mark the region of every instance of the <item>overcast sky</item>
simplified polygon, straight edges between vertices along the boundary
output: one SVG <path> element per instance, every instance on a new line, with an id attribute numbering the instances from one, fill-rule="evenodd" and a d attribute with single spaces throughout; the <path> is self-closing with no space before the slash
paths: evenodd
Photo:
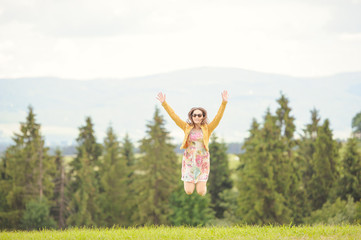
<path id="1" fill-rule="evenodd" d="M 295 76 L 320 76 L 349 71 L 361 71 L 361 0 L 276 0 L 272 1 L 212 0 L 153 0 L 111 1 L 89 0 L 0 0 L 0 78 L 49 76 L 80 79 L 104 77 L 119 78 L 139 76 L 201 66 L 234 67 L 264 72 L 285 74 Z"/>

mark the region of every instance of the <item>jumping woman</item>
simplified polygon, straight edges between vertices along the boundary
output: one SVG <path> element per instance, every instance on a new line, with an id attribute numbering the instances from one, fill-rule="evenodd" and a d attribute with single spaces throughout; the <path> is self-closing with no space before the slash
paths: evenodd
<path id="1" fill-rule="evenodd" d="M 196 188 L 198 194 L 202 196 L 206 195 L 207 189 L 206 185 L 210 170 L 210 157 L 208 145 L 211 134 L 218 125 L 223 115 L 228 99 L 228 95 L 227 91 L 222 91 L 222 103 L 215 117 L 212 122 L 208 123 L 207 112 L 204 108 L 199 107 L 195 107 L 190 110 L 188 114 L 188 119 L 186 122 L 179 118 L 179 117 L 167 103 L 165 94 L 161 92 L 158 95 L 157 99 L 161 102 L 163 107 L 174 121 L 185 133 L 184 139 L 180 149 L 185 149 L 182 161 L 182 177 L 181 179 L 184 183 L 185 192 L 190 195 L 194 190 Z"/>

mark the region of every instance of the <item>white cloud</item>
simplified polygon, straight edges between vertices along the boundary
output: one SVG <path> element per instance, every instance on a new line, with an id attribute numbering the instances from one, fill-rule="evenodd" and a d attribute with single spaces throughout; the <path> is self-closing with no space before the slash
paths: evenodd
<path id="1" fill-rule="evenodd" d="M 123 34 L 135 34 L 143 32 L 149 32 L 168 31 L 172 30 L 177 23 L 178 16 L 187 6 L 182 2 L 160 0 L 156 1 L 147 1 L 143 0 L 131 1 L 101 1 L 97 0 L 81 1 L 63 0 L 65 1 L 48 1 L 36 0 L 29 4 L 20 3 L 16 1 L 8 1 L 6 5 L 4 13 L 2 17 L 3 23 L 16 22 L 28 23 L 34 27 L 34 31 L 47 35 L 59 37 L 82 37 L 80 38 L 109 36 Z"/>
<path id="2" fill-rule="evenodd" d="M 346 130 L 333 131 L 333 134 L 334 138 L 337 138 L 345 140 L 346 139 L 350 138 L 352 134 L 352 130 L 350 129 L 344 129 Z"/>
<path id="3" fill-rule="evenodd" d="M 361 32 L 359 33 L 346 33 L 339 35 L 340 40 L 347 41 L 355 41 L 359 43 L 361 42 Z"/>
<path id="4" fill-rule="evenodd" d="M 358 20 L 360 15 L 357 11 L 360 7 L 358 2 L 326 1 L 205 1 L 201 0 L 187 1 L 170 1 L 166 0 L 148 1 L 102 1 L 95 0 L 85 1 L 5 1 L 0 8 L 0 77 L 52 76 L 73 78 L 120 77 L 141 76 L 185 68 L 204 66 L 234 67 L 260 71 L 286 74 L 298 76 L 313 76 L 328 75 L 339 72 L 360 70 L 361 50 L 358 32 L 349 32 L 350 20 L 353 24 L 352 31 L 361 30 L 361 25 Z"/>
<path id="5" fill-rule="evenodd" d="M 0 132 L 0 139 L 5 138 L 3 139 L 7 138 L 3 133 L 1 129 Z"/>
<path id="6" fill-rule="evenodd" d="M 46 125 L 41 127 L 42 134 L 46 135 L 50 135 L 67 136 L 74 136 L 75 139 L 80 131 L 76 128 L 65 127 L 55 126 L 50 126 Z"/>
<path id="7" fill-rule="evenodd" d="M 19 133 L 20 131 L 20 124 L 0 124 L 0 130 L 2 137 L 2 138 L 6 138 L 7 140 L 14 136 L 14 133 Z"/>
<path id="8" fill-rule="evenodd" d="M 57 126 L 50 126 L 46 125 L 44 126 L 42 125 L 40 130 L 42 135 L 52 135 L 63 136 L 67 137 L 72 136 L 76 137 L 78 133 L 78 129 L 74 128 L 65 127 Z M 2 136 L 9 139 L 14 136 L 14 133 L 20 133 L 20 124 L 0 124 L 0 132 Z"/>

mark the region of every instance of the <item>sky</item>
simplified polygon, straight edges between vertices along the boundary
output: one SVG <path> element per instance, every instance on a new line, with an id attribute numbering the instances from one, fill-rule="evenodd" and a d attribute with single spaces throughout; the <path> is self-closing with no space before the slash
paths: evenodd
<path id="1" fill-rule="evenodd" d="M 361 72 L 361 0 L 255 0 L 251 1 L 239 0 L 109 0 L 105 1 L 95 0 L 0 0 L 0 79 L 26 77 L 55 77 L 64 79 L 85 80 L 104 78 L 117 79 L 139 77 L 185 69 L 208 67 L 238 68 L 260 72 L 280 74 L 298 77 L 314 77 L 329 76 L 344 72 Z M 7 124 L 2 130 L 12 131 L 18 128 L 19 120 L 14 120 L 10 129 Z M 60 131 L 58 125 L 54 129 L 44 124 L 44 132 Z"/>
<path id="2" fill-rule="evenodd" d="M 361 71 L 361 0 L 276 0 L 272 1 L 260 0 L 249 1 L 237 0 L 134 0 L 130 1 L 112 0 L 104 1 L 94 0 L 0 0 L 0 78 L 34 77 L 47 76 L 85 80 L 96 78 L 128 78 L 203 66 L 222 67 L 234 67 L 263 72 L 283 74 L 302 77 L 325 76 L 341 72 Z"/>

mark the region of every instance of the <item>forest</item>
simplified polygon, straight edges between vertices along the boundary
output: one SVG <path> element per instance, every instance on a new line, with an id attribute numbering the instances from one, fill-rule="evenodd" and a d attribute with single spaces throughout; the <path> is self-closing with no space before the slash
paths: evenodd
<path id="1" fill-rule="evenodd" d="M 63 229 L 76 226 L 95 227 L 164 225 L 169 226 L 233 226 L 238 224 L 261 225 L 361 224 L 361 110 L 350 122 L 352 132 L 347 140 L 341 142 L 334 139 L 329 119 L 322 119 L 317 109 L 310 110 L 310 122 L 303 127 L 301 136 L 296 136 L 295 119 L 292 115 L 291 105 L 287 97 L 282 93 L 277 100 L 277 108 L 275 112 L 266 109 L 262 120 L 253 119 L 250 124 L 248 138 L 238 140 L 243 143 L 241 153 L 235 155 L 227 154 L 227 144 L 214 133 L 209 144 L 211 166 L 209 179 L 207 184 L 208 194 L 203 197 L 196 194 L 188 195 L 184 192 L 183 183 L 180 179 L 182 154 L 176 153 L 172 137 L 165 127 L 166 117 L 162 116 L 163 109 L 155 108 L 154 115 L 146 124 L 146 131 L 143 138 L 139 141 L 139 153 L 135 153 L 134 144 L 128 135 L 120 139 L 112 126 L 108 127 L 104 141 L 96 139 L 93 120 L 89 117 L 85 117 L 84 125 L 79 127 L 75 157 L 65 156 L 60 149 L 51 154 L 41 133 L 41 123 L 37 123 L 35 109 L 29 105 L 26 119 L 20 123 L 20 132 L 14 134 L 12 143 L 0 157 L 0 229 L 37 229 L 48 228 Z M 230 157 L 237 159 L 235 167 L 230 168 Z"/>

